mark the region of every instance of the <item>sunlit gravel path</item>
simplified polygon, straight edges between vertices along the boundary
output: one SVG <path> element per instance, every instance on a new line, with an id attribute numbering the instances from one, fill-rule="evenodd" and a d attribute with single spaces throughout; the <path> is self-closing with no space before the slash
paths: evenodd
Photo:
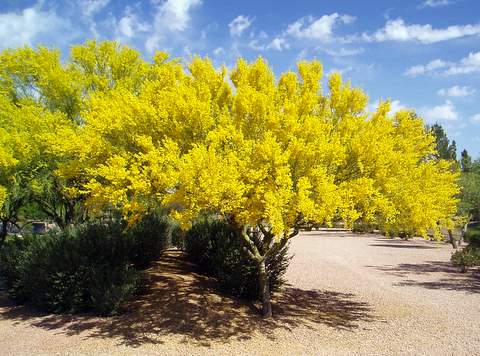
<path id="1" fill-rule="evenodd" d="M 0 297 L 0 355 L 66 354 L 76 355 L 149 354 L 214 355 L 263 354 L 288 355 L 378 355 L 394 354 L 417 355 L 480 355 L 480 276 L 474 272 L 462 274 L 448 264 L 453 249 L 449 245 L 418 240 L 411 241 L 389 240 L 377 235 L 355 235 L 339 231 L 313 231 L 302 233 L 293 240 L 290 251 L 294 256 L 286 276 L 288 283 L 283 292 L 274 297 L 274 321 L 266 322 L 259 318 L 256 306 L 232 299 L 215 291 L 213 281 L 194 272 L 194 266 L 190 265 L 178 251 L 168 251 L 163 259 L 149 271 L 151 290 L 129 306 L 129 312 L 119 317 L 100 318 L 88 316 L 68 316 L 45 315 L 30 308 L 13 306 L 5 297 Z"/>

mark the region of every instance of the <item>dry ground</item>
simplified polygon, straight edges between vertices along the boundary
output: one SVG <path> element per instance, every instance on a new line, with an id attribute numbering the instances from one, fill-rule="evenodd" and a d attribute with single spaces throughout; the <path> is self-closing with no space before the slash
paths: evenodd
<path id="1" fill-rule="evenodd" d="M 460 274 L 448 263 L 452 250 L 449 245 L 418 240 L 412 241 L 388 240 L 376 235 L 352 235 L 347 232 L 304 232 L 292 242 L 291 251 L 294 255 L 287 274 L 288 286 L 274 300 L 275 320 L 268 322 L 260 320 L 256 306 L 216 293 L 211 280 L 195 273 L 179 252 L 171 251 L 150 271 L 151 290 L 130 306 L 130 312 L 119 317 L 101 318 L 86 316 L 68 316 L 46 315 L 29 308 L 14 306 L 5 298 L 0 298 L 0 355 L 58 354 L 93 354 L 97 355 L 126 354 L 140 355 L 153 354 L 207 354 L 211 355 L 264 354 L 289 355 L 312 354 L 321 355 L 344 354 L 388 354 L 471 355 L 480 354 L 480 277 L 474 273 Z"/>

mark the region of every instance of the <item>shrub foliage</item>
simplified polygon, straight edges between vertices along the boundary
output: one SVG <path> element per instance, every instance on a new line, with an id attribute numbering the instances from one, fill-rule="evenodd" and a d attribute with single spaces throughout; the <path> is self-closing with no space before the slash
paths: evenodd
<path id="1" fill-rule="evenodd" d="M 226 222 L 211 217 L 199 219 L 185 235 L 185 249 L 191 260 L 197 264 L 203 272 L 216 278 L 222 290 L 234 296 L 253 300 L 259 298 L 258 273 L 258 266 L 246 253 L 240 236 L 241 232 L 238 228 Z M 269 274 L 270 291 L 277 291 L 284 282 L 283 276 L 288 266 L 290 258 L 288 254 L 288 246 L 285 247 L 266 261 L 267 270 Z"/>
<path id="2" fill-rule="evenodd" d="M 50 234 L 17 237 L 7 240 L 0 253 L 0 273 L 3 277 L 9 295 L 18 302 L 29 302 L 45 310 L 52 312 L 77 312 L 90 310 L 102 315 L 116 313 L 122 310 L 122 306 L 137 290 L 141 281 L 139 269 L 148 266 L 150 262 L 158 258 L 168 243 L 168 222 L 152 214 L 144 221 L 126 230 L 124 224 L 114 221 L 89 223 Z"/>

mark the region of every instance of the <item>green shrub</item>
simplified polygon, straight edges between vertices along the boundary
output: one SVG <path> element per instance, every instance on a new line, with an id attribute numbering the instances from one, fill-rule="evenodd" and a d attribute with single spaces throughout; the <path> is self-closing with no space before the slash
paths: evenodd
<path id="1" fill-rule="evenodd" d="M 255 262 L 250 259 L 244 250 L 239 230 L 223 221 L 212 218 L 203 218 L 196 222 L 186 234 L 185 239 L 185 248 L 192 261 L 196 263 L 203 272 L 216 278 L 222 290 L 237 297 L 252 299 L 257 299 L 259 295 L 258 278 L 258 268 Z M 283 277 L 290 259 L 287 255 L 288 247 L 285 247 L 276 255 L 266 261 L 270 284 L 270 290 L 273 292 L 278 290 L 284 282 Z"/>
<path id="2" fill-rule="evenodd" d="M 0 259 L 0 272 L 5 279 L 9 295 L 19 302 L 29 302 L 50 312 L 77 312 L 90 309 L 100 314 L 109 314 L 118 312 L 125 301 L 132 296 L 138 286 L 139 274 L 131 265 L 129 252 L 131 248 L 129 240 L 122 232 L 123 228 L 121 224 L 112 222 L 107 223 L 97 222 L 60 232 L 42 235 L 15 238 L 7 242 L 1 252 Z"/>
<path id="3" fill-rule="evenodd" d="M 352 229 L 352 232 L 359 233 L 373 233 L 376 227 L 375 225 L 366 223 L 361 221 L 357 221 L 359 222 L 355 222 Z"/>
<path id="4" fill-rule="evenodd" d="M 186 251 L 185 231 L 183 231 L 178 223 L 172 223 L 170 232 L 171 236 L 171 245 L 182 251 Z"/>
<path id="5" fill-rule="evenodd" d="M 476 246 L 480 248 L 480 228 L 479 223 L 468 224 L 467 230 L 464 237 L 465 241 L 472 245 Z"/>
<path id="6" fill-rule="evenodd" d="M 462 250 L 457 251 L 453 253 L 451 258 L 452 264 L 461 268 L 462 272 L 466 272 L 469 267 L 480 266 L 480 250 L 479 246 L 469 245 Z"/>
<path id="7" fill-rule="evenodd" d="M 128 229 L 126 233 L 130 240 L 131 245 L 130 258 L 137 268 L 144 269 L 148 267 L 153 261 L 158 260 L 161 255 L 171 244 L 171 223 L 167 216 L 157 212 L 151 212 L 130 228 Z"/>

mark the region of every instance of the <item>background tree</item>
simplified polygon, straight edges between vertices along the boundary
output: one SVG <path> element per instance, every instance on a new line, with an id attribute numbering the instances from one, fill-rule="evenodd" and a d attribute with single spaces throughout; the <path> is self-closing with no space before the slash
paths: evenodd
<path id="1" fill-rule="evenodd" d="M 470 172 L 472 169 L 472 160 L 466 149 L 464 149 L 461 153 L 460 165 L 461 167 L 462 172 Z"/>
<path id="2" fill-rule="evenodd" d="M 436 123 L 430 129 L 435 138 L 436 142 L 436 157 L 441 159 L 450 160 L 457 160 L 456 153 L 456 145 L 455 141 L 450 142 L 444 129 L 440 124 Z"/>
<path id="3" fill-rule="evenodd" d="M 84 144 L 78 140 L 77 131 L 83 124 L 82 111 L 87 110 L 90 97 L 97 92 L 106 92 L 120 84 L 133 93 L 145 78 L 149 67 L 136 51 L 120 46 L 114 42 L 102 42 L 88 41 L 84 44 L 72 47 L 71 58 L 65 63 L 61 63 L 59 51 L 41 47 L 34 49 L 28 47 L 4 50 L 0 55 L 0 92 L 1 98 L 0 113 L 2 120 L 3 138 L 16 146 L 4 153 L 0 206 L 4 207 L 3 226 L 17 216 L 23 205 L 33 203 L 62 228 L 85 219 L 86 215 L 82 186 L 85 174 L 75 157 L 73 148 Z M 21 155 L 28 148 L 31 155 Z M 9 148 L 6 141 L 4 147 Z"/>
<path id="4" fill-rule="evenodd" d="M 471 166 L 469 170 L 462 173 L 460 180 L 461 192 L 460 197 L 459 210 L 459 214 L 466 216 L 472 221 L 480 221 L 480 161 L 475 161 Z"/>

